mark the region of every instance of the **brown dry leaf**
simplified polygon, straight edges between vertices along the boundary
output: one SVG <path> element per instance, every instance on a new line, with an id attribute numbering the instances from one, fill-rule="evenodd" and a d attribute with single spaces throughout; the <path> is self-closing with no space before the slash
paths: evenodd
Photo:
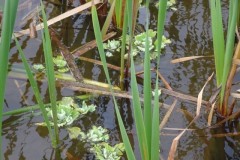
<path id="1" fill-rule="evenodd" d="M 196 112 L 196 116 L 199 116 L 201 107 L 202 99 L 202 97 L 203 91 L 208 82 L 211 80 L 214 74 L 213 72 L 212 74 L 207 80 L 202 89 L 198 95 L 197 108 Z"/>
<path id="2" fill-rule="evenodd" d="M 208 118 L 208 126 L 211 126 L 212 116 L 213 118 L 213 113 L 215 105 L 216 102 L 215 101 L 212 105 Z"/>
<path id="3" fill-rule="evenodd" d="M 168 110 L 161 123 L 160 124 L 159 128 L 160 130 L 164 127 L 168 120 L 175 106 L 176 106 L 177 100 L 175 99 L 173 103 L 169 109 Z"/>
<path id="4" fill-rule="evenodd" d="M 183 62 L 196 59 L 200 58 L 204 58 L 211 57 L 213 56 L 191 56 L 189 57 L 185 57 L 172 60 L 171 61 L 172 64 Z"/>
<path id="5" fill-rule="evenodd" d="M 168 160 L 174 160 L 175 153 L 178 145 L 179 140 L 181 137 L 187 130 L 192 123 L 198 119 L 200 112 L 202 100 L 202 97 L 203 91 L 208 82 L 210 81 L 213 76 L 213 73 L 207 80 L 202 89 L 198 95 L 197 107 L 196 111 L 196 115 L 195 117 L 185 129 L 175 138 L 174 139 L 172 143 L 168 157 Z"/>
<path id="6" fill-rule="evenodd" d="M 237 99 L 240 99 L 240 94 L 238 93 L 231 93 L 231 96 Z"/>

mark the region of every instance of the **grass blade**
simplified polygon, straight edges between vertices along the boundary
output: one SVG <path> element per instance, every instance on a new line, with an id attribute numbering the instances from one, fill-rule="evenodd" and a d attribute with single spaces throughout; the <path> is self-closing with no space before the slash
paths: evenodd
<path id="1" fill-rule="evenodd" d="M 46 15 L 44 11 L 44 7 L 42 1 L 41 2 L 41 7 L 43 20 L 44 28 L 44 34 L 42 34 L 43 42 L 44 54 L 46 66 L 46 70 L 48 82 L 50 99 L 51 103 L 52 112 L 53 116 L 54 130 L 55 141 L 51 142 L 53 143 L 53 147 L 57 147 L 59 134 L 58 133 L 57 117 L 56 98 L 55 78 L 54 69 L 53 59 L 52 52 L 51 42 L 48 28 L 47 24 L 47 20 Z"/>
<path id="2" fill-rule="evenodd" d="M 151 79 L 151 74 L 150 69 L 151 69 L 150 65 L 150 61 L 149 42 L 149 35 L 148 31 L 149 27 L 149 15 L 150 17 L 149 10 L 149 0 L 146 0 L 146 36 L 145 43 L 146 49 L 145 47 L 144 64 L 144 123 L 146 132 L 147 142 L 149 152 L 151 152 L 152 126 L 152 111 L 151 102 L 152 98 Z M 151 157 L 148 158 L 151 159 Z M 150 153 L 149 156 L 151 155 Z M 132 64 L 134 64 L 133 62 Z"/>
<path id="3" fill-rule="evenodd" d="M 220 0 L 210 0 L 211 13 L 212 31 L 213 38 L 214 54 L 215 62 L 216 74 L 217 84 L 219 87 L 222 82 L 223 67 L 224 59 L 225 46 L 224 41 L 223 25 L 222 20 L 222 16 L 221 5 Z"/>
<path id="4" fill-rule="evenodd" d="M 113 0 L 112 5 L 111 3 L 111 7 L 107 16 L 104 24 L 102 30 L 102 36 L 103 38 L 106 34 L 109 27 L 110 23 L 111 22 L 114 11 L 115 6 L 116 2 L 116 0 Z"/>
<path id="5" fill-rule="evenodd" d="M 103 65 L 103 68 L 108 82 L 111 87 L 110 88 L 110 89 L 113 94 L 113 90 L 111 84 L 108 70 L 106 64 L 106 59 L 103 47 L 103 43 L 101 34 L 100 29 L 97 13 L 96 8 L 93 4 L 92 9 L 92 18 L 94 30 L 95 35 L 97 43 L 98 48 Z M 135 160 L 135 157 L 132 149 L 123 123 L 118 107 L 115 97 L 113 96 L 114 103 L 115 109 L 117 116 L 118 122 L 120 129 L 121 134 L 125 147 L 125 148 L 127 155 L 128 159 L 133 160 Z"/>
<path id="6" fill-rule="evenodd" d="M 10 47 L 11 39 L 13 31 L 14 24 L 17 11 L 18 4 L 18 0 L 13 1 L 11 0 L 5 2 L 3 14 L 2 27 L 1 35 L 0 54 L 0 65 L 1 63 L 0 72 L 1 77 L 0 80 L 0 125 L 0 159 L 2 159 L 2 118 L 4 102 L 5 92 L 6 81 L 7 77 L 8 65 L 8 58 Z"/>
<path id="7" fill-rule="evenodd" d="M 160 130 L 156 129 L 159 125 L 159 102 L 158 88 L 158 77 L 157 75 L 155 87 L 154 106 L 153 111 L 152 128 L 151 151 L 151 158 L 152 160 L 159 159 L 160 141 Z M 167 0 L 161 0 L 159 1 L 158 16 L 158 20 L 157 29 L 158 27 L 157 34 L 157 40 L 159 45 L 157 47 L 157 53 L 158 51 L 157 60 L 157 69 L 159 68 L 160 60 L 161 47 L 163 31 L 164 31 L 164 27 L 166 15 L 167 5 Z"/>
<path id="8" fill-rule="evenodd" d="M 128 19 L 127 12 L 124 12 L 124 19 L 123 26 L 122 37 L 121 52 L 121 63 L 120 76 L 120 80 L 121 88 L 124 88 L 122 87 L 124 76 L 124 66 L 125 68 L 124 63 L 124 58 L 126 46 L 126 37 L 127 33 Z"/>
<path id="9" fill-rule="evenodd" d="M 139 145 L 140 150 L 142 159 L 148 160 L 147 159 L 149 158 L 149 154 L 147 142 L 146 131 L 144 124 L 144 121 L 142 112 L 141 105 L 139 97 L 139 93 L 136 78 L 136 74 L 135 70 L 133 57 L 132 50 L 133 29 L 133 27 L 134 19 L 128 18 L 129 30 L 130 36 L 129 45 L 131 64 L 131 69 L 130 67 L 131 73 L 131 82 L 133 101 L 133 109 L 134 117 L 136 125 L 137 134 Z M 131 1 L 127 1 L 127 7 L 128 17 L 133 17 L 133 12 L 132 14 L 133 8 L 133 2 Z"/>

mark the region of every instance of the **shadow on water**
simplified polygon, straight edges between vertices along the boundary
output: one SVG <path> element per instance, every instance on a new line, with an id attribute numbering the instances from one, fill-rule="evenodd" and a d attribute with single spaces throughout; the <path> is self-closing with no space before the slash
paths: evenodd
<path id="1" fill-rule="evenodd" d="M 207 79 L 214 70 L 214 63 L 213 58 L 207 58 L 189 61 L 177 64 L 170 64 L 170 60 L 186 56 L 200 55 L 213 56 L 209 5 L 208 0 L 180 0 L 176 4 L 177 11 L 170 10 L 167 15 L 165 29 L 165 36 L 173 42 L 164 49 L 161 58 L 160 71 L 169 83 L 173 89 L 196 97 Z M 48 135 L 47 129 L 43 127 L 37 127 L 33 124 L 42 121 L 41 116 L 35 116 L 31 114 L 23 114 L 19 116 L 5 117 L 3 127 L 3 141 L 4 159 L 11 160 L 19 159 L 23 160 L 58 159 L 94 159 L 94 155 L 88 151 L 89 144 L 76 140 L 70 140 L 65 129 L 60 129 L 60 136 L 61 142 L 59 150 L 53 150 Z M 187 132 L 181 139 L 177 151 L 176 159 L 211 160 L 240 159 L 240 145 L 238 136 L 230 136 L 216 137 L 213 135 L 239 131 L 239 122 L 232 122 L 226 126 L 213 129 L 204 129 L 207 123 L 207 115 L 206 111 L 202 111 L 202 116 L 190 128 L 198 130 Z M 72 50 L 94 39 L 94 35 L 90 16 L 86 11 L 66 19 L 52 26 L 61 36 L 61 41 L 71 50 Z M 99 96 L 90 100 L 90 101 L 98 106 L 96 111 L 74 123 L 74 126 L 77 126 L 86 131 L 93 125 L 102 126 L 109 129 L 111 144 L 117 144 L 120 140 L 119 129 L 117 125 L 112 98 L 108 96 Z M 36 103 L 30 86 L 25 80 L 9 79 L 7 88 L 5 104 L 5 111 L 11 110 Z M 178 128 L 185 128 L 192 119 L 192 115 L 194 115 L 196 106 L 189 103 L 179 102 L 168 122 L 165 127 Z M 43 63 L 42 45 L 39 31 L 37 39 L 31 39 L 27 36 L 20 37 L 20 42 L 25 52 L 30 64 L 37 63 Z M 138 153 L 134 123 L 131 110 L 131 101 L 127 99 L 117 99 L 119 104 L 125 126 L 130 137 L 136 153 Z M 105 82 L 106 80 L 101 66 L 87 62 L 80 62 L 79 66 L 84 77 L 98 81 Z M 167 159 L 168 153 L 173 139 L 180 131 L 176 131 L 162 130 L 161 143 L 161 153 L 163 158 Z M 67 9 L 63 6 L 57 6 L 49 2 L 45 1 L 49 17 L 53 17 L 60 14 Z M 12 44 L 10 59 L 10 66 L 18 65 L 22 66 L 20 58 L 17 52 L 16 47 Z M 151 19 L 150 28 L 156 30 L 157 10 L 153 3 L 150 8 L 151 12 Z M 65 89 L 58 88 L 58 100 L 63 96 L 72 96 L 77 95 L 80 93 Z M 204 97 L 206 99 L 214 92 L 215 86 L 213 81 L 205 88 Z M 20 30 L 28 27 L 29 21 L 25 23 L 20 23 L 22 17 L 26 14 L 23 10 L 18 20 L 16 30 Z M 39 83 L 44 101 L 48 102 L 47 83 Z M 118 79 L 119 73 L 110 69 L 110 76 L 114 84 L 118 84 Z M 96 50 L 92 50 L 84 55 L 84 56 L 99 60 L 99 56 Z M 145 25 L 145 14 L 142 8 L 138 20 L 139 25 Z M 161 100 L 170 104 L 173 98 L 163 95 Z M 113 64 L 118 65 L 117 59 L 109 58 L 108 61 Z M 227 8 L 223 2 L 224 14 L 227 14 Z M 79 1 L 74 1 L 73 6 L 79 6 Z M 161 120 L 164 115 L 165 110 L 161 109 Z M 31 2 L 34 4 L 40 2 L 36 0 Z M 54 46 L 54 51 L 57 52 L 57 46 Z M 16 87 L 16 81 L 20 86 Z M 155 62 L 151 63 L 154 67 Z"/>

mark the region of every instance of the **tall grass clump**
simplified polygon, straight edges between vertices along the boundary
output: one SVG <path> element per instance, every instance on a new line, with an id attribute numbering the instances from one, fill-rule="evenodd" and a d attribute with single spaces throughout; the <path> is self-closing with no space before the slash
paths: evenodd
<path id="1" fill-rule="evenodd" d="M 148 38 L 146 38 L 146 51 L 144 61 L 144 68 L 146 68 L 144 74 L 144 105 L 142 113 L 142 105 L 140 102 L 140 98 L 138 90 L 138 86 L 136 76 L 132 51 L 132 41 L 134 34 L 133 30 L 135 23 L 134 17 L 136 16 L 134 11 L 138 4 L 137 4 L 132 1 L 126 1 L 126 5 L 123 28 L 123 43 L 127 33 L 126 31 L 127 29 L 130 36 L 129 44 L 129 48 L 131 64 L 131 83 L 132 93 L 133 99 L 132 106 L 137 133 L 138 142 L 142 159 L 145 160 L 154 160 L 159 159 L 159 146 L 160 148 L 159 140 L 160 134 L 159 129 L 159 106 L 158 83 L 158 78 L 156 81 L 154 103 L 152 106 L 151 84 L 150 67 L 150 60 Z M 103 43 L 100 30 L 99 23 L 97 16 L 96 8 L 93 4 L 92 9 L 92 17 L 94 29 L 95 36 L 99 52 L 108 83 L 111 85 L 109 74 L 107 67 L 106 59 L 105 54 L 103 48 Z M 117 102 L 113 95 L 114 106 L 115 104 L 115 109 L 121 134 L 125 147 L 128 159 L 132 160 L 136 159 L 129 141 L 118 107 Z M 161 44 L 165 19 L 167 4 L 167 0 L 161 0 L 159 5 L 158 24 L 158 44 Z M 160 53 L 161 45 L 159 45 L 157 49 L 158 49 L 157 68 L 159 67 Z M 149 20 L 149 0 L 146 0 L 146 7 L 148 14 L 147 22 Z M 122 51 L 126 47 L 122 44 Z M 148 29 L 148 22 L 146 27 Z M 113 90 L 111 87 L 111 93 Z"/>
<path id="2" fill-rule="evenodd" d="M 234 47 L 235 31 L 237 24 L 237 16 L 240 8 L 239 7 L 239 0 L 230 0 L 229 3 L 229 12 L 228 21 L 227 36 L 225 41 L 224 36 L 224 31 L 223 27 L 222 18 L 221 1 L 219 0 L 210 0 L 211 12 L 211 17 L 212 29 L 213 39 L 214 53 L 215 63 L 216 73 L 217 85 L 222 87 L 220 95 L 220 101 L 219 105 L 218 110 L 223 116 L 226 116 L 228 113 L 227 107 L 227 103 L 223 104 L 226 87 L 226 84 L 232 63 L 232 59 L 234 50 Z"/>
<path id="3" fill-rule="evenodd" d="M 1 77 L 0 80 L 0 159 L 2 159 L 2 124 L 4 101 L 5 89 L 7 76 L 8 68 L 8 60 L 10 48 L 10 46 L 13 30 L 16 17 L 18 4 L 18 0 L 6 0 L 4 6 L 3 10 L 2 29 L 1 33 L 0 52 L 0 65 L 1 63 L 0 72 Z"/>

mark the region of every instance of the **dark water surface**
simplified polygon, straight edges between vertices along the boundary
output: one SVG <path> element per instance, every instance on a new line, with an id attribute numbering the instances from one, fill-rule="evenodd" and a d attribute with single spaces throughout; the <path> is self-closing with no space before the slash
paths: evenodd
<path id="1" fill-rule="evenodd" d="M 176 4 L 177 11 L 168 11 L 165 28 L 165 36 L 173 42 L 165 48 L 161 57 L 161 62 L 160 71 L 174 90 L 191 95 L 196 97 L 207 79 L 214 71 L 214 63 L 213 58 L 205 58 L 172 65 L 170 61 L 177 58 L 196 55 L 201 56 L 213 56 L 209 4 L 207 0 L 180 0 Z M 53 151 L 46 127 L 35 127 L 34 123 L 42 121 L 41 116 L 34 116 L 30 114 L 22 114 L 15 116 L 5 117 L 3 127 L 3 147 L 4 159 L 9 160 L 14 160 L 19 159 L 23 160 L 62 159 L 67 159 L 68 155 L 72 155 L 76 159 L 94 159 L 94 156 L 87 150 L 88 144 L 75 140 L 70 140 L 65 129 L 60 129 L 60 151 Z M 219 133 L 237 132 L 239 128 L 238 122 L 233 122 L 221 128 L 211 129 L 204 129 L 207 125 L 207 112 L 203 106 L 201 116 L 190 128 L 196 131 L 187 131 L 180 140 L 177 150 L 176 159 L 183 160 L 211 160 L 240 159 L 240 145 L 238 136 L 233 137 L 225 136 L 219 138 L 213 137 Z M 120 142 L 119 130 L 115 116 L 112 98 L 108 96 L 99 96 L 89 100 L 98 106 L 95 112 L 88 115 L 73 123 L 80 128 L 86 132 L 92 125 L 102 126 L 108 129 L 110 134 L 110 144 L 113 145 Z M 72 50 L 94 39 L 94 35 L 91 20 L 91 16 L 86 12 L 75 15 L 52 26 L 61 36 L 61 41 Z M 196 105 L 178 101 L 176 106 L 170 118 L 162 132 L 161 141 L 161 155 L 163 159 L 167 159 L 169 150 L 171 146 L 172 141 L 180 131 L 167 130 L 167 128 L 185 128 L 190 122 L 195 113 Z M 5 111 L 36 104 L 30 85 L 19 77 L 18 79 L 9 78 L 7 87 L 5 103 Z M 30 64 L 37 63 L 43 63 L 42 47 L 40 33 L 38 32 L 38 39 L 31 39 L 27 36 L 23 36 L 19 40 Z M 134 146 L 135 152 L 138 153 L 134 123 L 131 110 L 131 102 L 127 99 L 119 99 L 118 101 L 126 128 L 129 135 Z M 85 78 L 106 82 L 105 76 L 101 66 L 87 62 L 79 62 L 80 69 Z M 10 58 L 11 70 L 24 67 L 13 43 Z M 45 3 L 49 17 L 53 17 L 62 13 L 67 9 L 63 6 L 59 6 L 49 3 Z M 150 28 L 156 31 L 157 15 L 157 8 L 151 4 L 151 17 Z M 70 96 L 79 95 L 78 92 L 67 89 L 58 88 L 58 101 L 63 96 Z M 208 99 L 215 90 L 214 79 L 210 84 L 206 86 L 204 94 L 204 99 Z M 47 87 L 47 83 L 39 83 L 44 102 L 49 102 Z M 29 22 L 21 23 L 21 17 L 26 13 L 22 12 L 18 19 L 16 30 L 27 28 Z M 144 8 L 141 8 L 138 20 L 138 25 L 144 25 L 146 16 Z M 110 74 L 113 84 L 118 84 L 119 72 L 110 69 Z M 97 50 L 93 50 L 83 55 L 98 60 L 99 56 Z M 173 101 L 173 98 L 162 94 L 161 101 L 170 105 Z M 119 65 L 119 58 L 108 58 L 109 63 Z M 161 120 L 167 110 L 163 108 L 161 111 Z M 227 13 L 226 3 L 223 3 L 225 16 Z M 73 6 L 79 6 L 79 1 L 74 1 Z M 33 7 L 39 2 L 33 0 Z M 156 75 L 152 74 L 153 81 Z M 57 50 L 55 45 L 54 52 Z M 19 89 L 16 85 L 20 85 Z M 151 64 L 154 66 L 155 62 Z"/>

